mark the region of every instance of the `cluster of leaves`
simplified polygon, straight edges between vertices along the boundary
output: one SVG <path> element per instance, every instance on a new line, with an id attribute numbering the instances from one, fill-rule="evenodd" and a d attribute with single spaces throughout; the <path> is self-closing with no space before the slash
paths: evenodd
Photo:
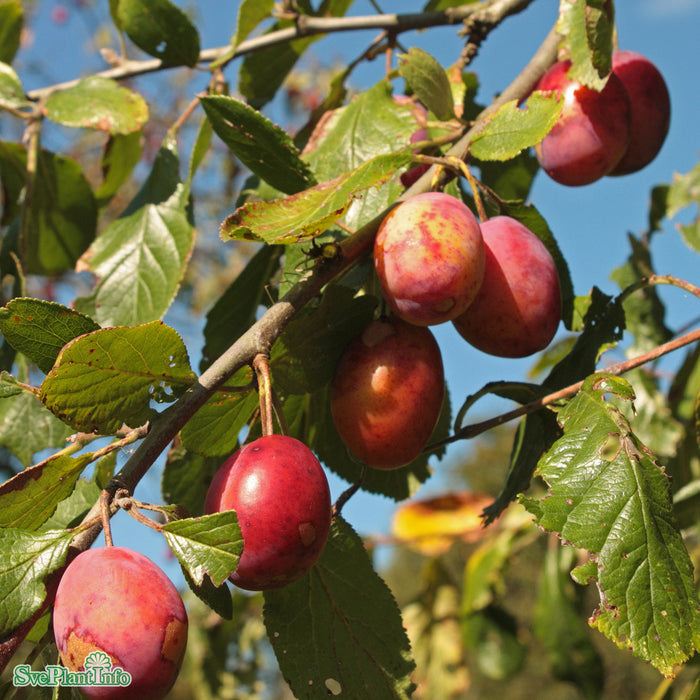
<path id="1" fill-rule="evenodd" d="M 400 57 L 398 70 L 346 103 L 347 69 L 333 82 L 317 116 L 294 139 L 261 112 L 315 36 L 296 38 L 249 53 L 239 68 L 240 100 L 222 91 L 220 75 L 251 33 L 269 19 L 268 35 L 295 25 L 287 16 L 273 17 L 273 2 L 242 1 L 231 46 L 210 65 L 212 80 L 189 117 L 200 121 L 182 179 L 175 121 L 138 191 L 117 218 L 101 226 L 107 206 L 132 178 L 142 160 L 141 135 L 150 110 L 138 92 L 99 75 L 28 98 L 12 63 L 23 23 L 20 2 L 4 0 L 0 13 L 0 107 L 28 124 L 25 143 L 0 142 L 0 176 L 3 198 L 0 274 L 12 282 L 0 314 L 0 443 L 24 468 L 0 486 L 0 638 L 35 623 L 30 640 L 46 627 L 52 575 L 65 567 L 72 540 L 94 526 L 95 502 L 113 474 L 116 454 L 146 434 L 146 427 L 175 425 L 163 475 L 165 525 L 159 526 L 194 591 L 225 618 L 235 614 L 225 578 L 235 567 L 243 546 L 234 513 L 202 516 L 205 491 L 215 469 L 236 447 L 243 431 L 256 436 L 258 399 L 248 354 L 227 365 L 198 410 L 181 419 L 178 409 L 265 312 L 322 278 L 308 300 L 253 351 L 267 351 L 287 433 L 303 440 L 332 472 L 354 485 L 364 470 L 348 454 L 332 424 L 328 400 L 329 382 L 342 349 L 382 308 L 370 263 L 358 253 L 385 211 L 405 193 L 399 177 L 415 160 L 409 138 L 418 128 L 411 105 L 395 100 L 394 76 L 404 78 L 409 93 L 429 110 L 427 154 L 440 158 L 455 140 L 492 194 L 486 205 L 523 221 L 546 243 L 557 261 L 564 298 L 564 324 L 578 336 L 553 359 L 542 359 L 549 375 L 539 384 L 490 383 L 460 405 L 453 432 L 449 397 L 433 436 L 436 446 L 459 434 L 475 399 L 491 392 L 523 405 L 585 379 L 579 393 L 568 403 L 530 413 L 519 422 L 506 481 L 485 512 L 487 522 L 498 518 L 538 474 L 548 484 L 545 498 L 521 498 L 539 524 L 590 555 L 573 573 L 579 583 L 596 582 L 602 599 L 592 624 L 669 676 L 698 648 L 700 625 L 690 559 L 674 515 L 669 481 L 655 454 L 688 485 L 696 475 L 695 404 L 698 356 L 691 352 L 667 395 L 650 374 L 635 374 L 635 391 L 620 377 L 594 374 L 600 354 L 631 331 L 641 352 L 668 339 L 661 303 L 650 288 L 641 296 L 608 297 L 598 290 L 577 299 L 552 231 L 534 206 L 525 204 L 537 167 L 528 150 L 550 130 L 562 106 L 555 98 L 537 94 L 505 103 L 468 129 L 483 107 L 477 103 L 478 78 L 459 64 L 446 70 L 429 54 L 415 47 Z M 283 675 L 298 697 L 409 697 L 415 663 L 398 607 L 352 527 L 338 514 L 319 563 L 296 584 L 264 595 L 264 622 Z M 179 334 L 161 321 L 178 294 L 196 243 L 193 183 L 216 137 L 250 174 L 238 205 L 221 224 L 222 245 L 253 240 L 257 252 L 205 315 L 200 377 Z M 164 68 L 195 66 L 200 57 L 200 37 L 192 21 L 168 0 L 121 0 L 109 3 L 114 26 Z M 580 79 L 596 87 L 608 72 L 612 33 L 612 3 L 564 0 L 558 27 Z M 46 121 L 105 134 L 101 183 L 91 184 L 79 162 L 41 147 Z M 367 474 L 360 487 L 399 501 L 412 496 L 431 474 L 427 453 L 402 469 Z M 91 273 L 92 287 L 66 305 L 26 295 L 27 276 L 59 277 L 75 271 Z M 654 221 L 695 201 L 697 172 L 655 192 Z M 633 242 L 633 255 L 617 277 L 623 289 L 650 274 L 649 238 Z M 324 0 L 317 9 L 304 0 L 294 5 L 306 17 L 344 17 L 350 0 Z M 462 612 L 487 625 L 489 596 L 482 590 Z M 458 178 L 443 189 L 470 202 Z M 698 249 L 697 224 L 683 230 L 690 247 Z M 427 3 L 431 11 L 459 3 Z M 411 192 L 431 187 L 428 175 Z M 89 465 L 96 465 L 91 479 L 80 479 Z M 53 454 L 32 465 L 43 449 Z M 627 407 L 636 395 L 634 420 Z"/>

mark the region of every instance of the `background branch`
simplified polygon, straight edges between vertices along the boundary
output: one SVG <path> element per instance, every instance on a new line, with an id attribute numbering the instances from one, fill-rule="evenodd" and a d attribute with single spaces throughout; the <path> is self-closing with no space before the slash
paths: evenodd
<path id="1" fill-rule="evenodd" d="M 230 45 L 207 49 L 200 52 L 199 63 L 225 63 L 237 58 L 304 37 L 333 33 L 377 29 L 388 30 L 395 34 L 418 29 L 455 24 L 475 18 L 479 21 L 485 21 L 492 29 L 504 19 L 525 9 L 534 0 L 486 0 L 486 2 L 476 3 L 450 8 L 443 11 L 412 14 L 385 14 L 336 18 L 299 16 L 296 26 L 279 30 L 243 41 L 235 48 Z M 144 60 L 129 60 L 95 74 L 100 77 L 121 80 L 182 66 L 163 66 L 162 60 L 153 58 Z M 54 92 L 74 86 L 78 83 L 76 79 L 30 91 L 27 96 L 33 100 L 41 99 Z"/>

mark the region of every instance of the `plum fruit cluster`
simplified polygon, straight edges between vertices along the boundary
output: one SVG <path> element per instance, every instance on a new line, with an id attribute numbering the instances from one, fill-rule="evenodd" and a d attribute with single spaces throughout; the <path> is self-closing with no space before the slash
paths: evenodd
<path id="1" fill-rule="evenodd" d="M 561 317 L 561 290 L 556 265 L 547 248 L 533 232 L 512 217 L 498 216 L 480 223 L 462 201 L 446 193 L 430 192 L 412 197 L 391 210 L 379 226 L 374 246 L 374 264 L 385 302 L 393 315 L 371 323 L 343 352 L 331 385 L 331 412 L 336 429 L 349 451 L 360 461 L 373 468 L 394 469 L 412 462 L 425 448 L 439 418 L 444 395 L 443 366 L 439 346 L 428 326 L 451 321 L 459 333 L 473 346 L 489 354 L 504 357 L 525 357 L 545 348 L 552 341 Z"/>
<path id="2" fill-rule="evenodd" d="M 301 577 L 319 558 L 328 537 L 332 516 L 329 486 L 323 468 L 311 450 L 298 439 L 282 435 L 266 435 L 245 445 L 231 455 L 218 470 L 209 487 L 205 501 L 205 513 L 235 510 L 243 539 L 243 551 L 236 570 L 229 578 L 237 587 L 249 590 L 268 590 L 285 586 Z"/>
<path id="3" fill-rule="evenodd" d="M 570 186 L 588 185 L 607 175 L 615 176 L 637 172 L 651 162 L 659 152 L 667 135 L 670 121 L 670 97 L 664 78 L 654 64 L 641 54 L 632 51 L 620 50 L 612 54 L 612 71 L 603 89 L 599 92 L 583 85 L 569 77 L 570 61 L 564 60 L 555 63 L 542 77 L 534 90 L 554 93 L 562 97 L 564 102 L 560 116 L 554 127 L 534 150 L 541 166 L 555 182 Z"/>
<path id="4" fill-rule="evenodd" d="M 94 652 L 110 659 L 112 668 L 120 668 L 131 676 L 130 682 L 127 686 L 89 685 L 80 688 L 86 697 L 116 700 L 157 700 L 164 697 L 175 682 L 183 659 L 187 641 L 188 619 L 180 594 L 165 573 L 144 555 L 123 547 L 109 546 L 83 551 L 69 564 L 58 585 L 53 614 L 53 629 L 62 664 L 72 672 L 85 671 L 85 659 Z"/>

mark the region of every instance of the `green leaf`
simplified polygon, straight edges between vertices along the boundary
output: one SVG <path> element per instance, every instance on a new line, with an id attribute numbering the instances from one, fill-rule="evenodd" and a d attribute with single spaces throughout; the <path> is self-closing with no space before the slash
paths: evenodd
<path id="1" fill-rule="evenodd" d="M 21 394 L 24 390 L 19 385 L 15 377 L 8 373 L 7 371 L 3 370 L 0 374 L 0 398 L 7 398 Z"/>
<path id="2" fill-rule="evenodd" d="M 19 215 L 21 208 L 22 193 L 26 184 L 26 149 L 19 144 L 0 141 L 0 185 L 3 198 L 3 209 L 0 215 L 0 223 L 7 226 L 14 221 Z M 3 250 L 4 255 L 6 241 L 4 241 Z"/>
<path id="3" fill-rule="evenodd" d="M 0 62 L 0 108 L 6 108 L 18 110 L 31 105 L 31 103 L 26 99 L 21 81 L 11 66 L 6 63 Z M 4 3 L 0 3 L 1 8 Z"/>
<path id="4" fill-rule="evenodd" d="M 270 17 L 274 6 L 274 0 L 244 0 L 239 4 L 235 33 L 231 40 L 232 48 L 235 49 L 242 41 L 246 39 L 257 26 L 264 20 Z"/>
<path id="5" fill-rule="evenodd" d="M 314 185 L 316 181 L 308 166 L 301 158 L 290 136 L 283 130 L 250 106 L 239 100 L 224 95 L 212 95 L 199 98 L 217 134 L 242 163 L 263 180 L 275 188 L 287 194 L 295 193 Z"/>
<path id="6" fill-rule="evenodd" d="M 215 586 L 219 587 L 237 567 L 240 556 L 243 550 L 243 540 L 235 511 L 230 510 L 224 512 L 173 521 L 163 525 L 163 532 L 168 544 L 184 568 L 198 585 L 202 585 L 205 573 Z"/>
<path id="7" fill-rule="evenodd" d="M 181 438 L 184 446 L 192 452 L 205 456 L 218 456 L 227 455 L 237 448 L 239 435 L 242 429 L 246 426 L 259 404 L 257 391 L 250 389 L 246 391 L 231 391 L 221 390 L 216 392 L 197 412 L 187 423 L 181 431 Z M 233 386 L 244 386 L 250 383 L 251 376 L 248 368 L 244 368 L 235 374 L 229 382 Z"/>
<path id="8" fill-rule="evenodd" d="M 614 6 L 612 0 L 563 0 L 560 6 L 560 12 L 556 30 L 563 36 L 563 44 L 567 48 L 572 64 L 569 74 L 571 78 L 595 90 L 602 90 L 611 71 L 614 29 Z"/>
<path id="9" fill-rule="evenodd" d="M 65 446 L 66 439 L 74 432 L 44 407 L 35 395 L 24 391 L 19 394 L 0 400 L 0 446 L 4 446 L 26 466 L 31 464 L 34 455 L 47 448 Z"/>
<path id="10" fill-rule="evenodd" d="M 98 500 L 102 489 L 94 479 L 89 481 L 84 478 L 78 479 L 72 492 L 69 496 L 58 503 L 52 516 L 43 523 L 41 530 L 51 530 L 77 527 L 87 513 Z M 111 455 L 117 455 L 114 451 Z"/>
<path id="11" fill-rule="evenodd" d="M 410 105 L 396 103 L 393 97 L 391 82 L 383 80 L 354 98 L 350 104 L 335 111 L 320 124 L 304 152 L 304 157 L 310 164 L 319 182 L 331 180 L 359 167 L 377 155 L 394 153 L 404 145 L 409 146 L 411 135 L 418 129 L 416 118 Z M 371 190 L 353 203 L 344 219 L 345 225 L 351 229 L 357 229 L 395 201 L 404 190 L 398 175 L 379 190 Z"/>
<path id="12" fill-rule="evenodd" d="M 46 116 L 53 121 L 69 127 L 88 128 L 115 134 L 127 134 L 139 131 L 148 120 L 148 107 L 144 99 L 139 94 L 119 85 L 116 81 L 96 76 L 92 76 L 81 80 L 74 86 L 52 93 L 45 104 Z"/>
<path id="13" fill-rule="evenodd" d="M 367 295 L 356 297 L 354 290 L 338 285 L 330 285 L 325 291 L 318 308 L 305 310 L 287 326 L 273 347 L 270 359 L 273 378 L 286 393 L 312 393 L 331 380 L 341 354 L 350 340 L 360 333 L 372 320 L 377 298 Z"/>
<path id="14" fill-rule="evenodd" d="M 544 96 L 540 93 L 535 92 L 528 98 L 523 107 L 520 107 L 517 100 L 509 101 L 483 121 L 483 126 L 470 142 L 470 153 L 477 159 L 487 161 L 493 160 L 502 161 L 511 159 L 525 149 L 529 148 L 540 142 L 549 132 L 556 122 L 563 106 L 563 100 L 554 95 Z"/>
<path id="15" fill-rule="evenodd" d="M 18 250 L 25 272 L 31 274 L 56 274 L 73 269 L 77 260 L 93 240 L 97 225 L 97 208 L 93 192 L 79 164 L 72 159 L 43 150 L 39 151 L 31 201 L 23 209 L 20 205 L 21 197 L 27 182 L 27 158 L 26 149 L 18 144 L 0 144 L 0 177 L 3 181 L 3 191 L 10 199 L 4 204 L 9 210 L 2 215 L 4 223 L 23 212 L 27 219 L 22 228 L 23 234 L 18 243 Z"/>
<path id="16" fill-rule="evenodd" d="M 435 58 L 425 51 L 412 46 L 406 54 L 399 55 L 399 74 L 406 80 L 412 91 L 424 106 L 436 116 L 438 120 L 445 121 L 455 118 L 454 105 L 451 87 L 446 71 Z"/>
<path id="17" fill-rule="evenodd" d="M 301 56 L 309 46 L 320 39 L 321 35 L 305 37 L 248 54 L 244 59 L 239 72 L 239 90 L 249 104 L 255 108 L 259 109 L 273 98 L 289 73 Z M 324 17 L 342 17 L 354 0 L 324 0 L 314 15 Z M 296 26 L 289 20 L 280 20 L 272 25 L 265 34 Z M 303 8 L 308 13 L 312 13 L 311 7 Z"/>
<path id="18" fill-rule="evenodd" d="M 414 667 L 407 636 L 402 624 L 400 612 L 388 587 L 374 571 L 362 541 L 342 518 L 336 517 L 326 546 L 317 564 L 300 580 L 279 590 L 265 592 L 264 620 L 283 675 L 288 682 L 295 696 L 301 700 L 337 695 L 376 700 L 397 700 L 410 697 L 413 686 L 410 675 Z"/>
<path id="19" fill-rule="evenodd" d="M 41 385 L 40 396 L 45 405 L 56 415 L 77 430 L 107 434 L 112 434 L 121 428 L 123 423 L 132 426 L 138 426 L 153 418 L 155 412 L 149 405 L 152 400 L 160 401 L 171 400 L 174 392 L 180 392 L 195 380 L 184 344 L 176 332 L 159 321 L 131 328 L 123 327 L 103 329 L 80 337 L 66 345 L 59 355 L 56 363 Z"/>
<path id="20" fill-rule="evenodd" d="M 4 553 L 0 563 L 0 636 L 4 637 L 29 619 L 39 609 L 46 597 L 45 579 L 65 563 L 68 548 L 75 533 L 70 531 L 49 531 L 42 533 L 36 533 L 10 528 L 0 528 L 0 550 Z"/>
<path id="21" fill-rule="evenodd" d="M 194 231 L 186 188 L 179 180 L 177 155 L 174 142 L 168 139 L 162 147 L 147 181 L 122 216 L 108 226 L 95 241 L 81 261 L 81 269 L 88 269 L 98 276 L 99 282 L 91 295 L 77 299 L 75 305 L 78 310 L 96 319 L 102 326 L 115 325 L 134 325 L 160 319 L 170 306 L 179 288 L 194 241 Z"/>
<path id="22" fill-rule="evenodd" d="M 623 303 L 627 328 L 634 336 L 634 343 L 626 349 L 628 356 L 641 355 L 668 341 L 673 335 L 664 323 L 665 309 L 655 286 L 648 285 L 626 297 Z M 619 286 L 621 290 L 653 275 L 654 271 L 648 242 L 637 239 L 633 234 L 627 234 L 632 250 L 626 263 L 612 271 L 611 277 Z"/>
<path id="23" fill-rule="evenodd" d="M 165 500 L 168 504 L 183 506 L 189 515 L 195 516 L 204 515 L 204 503 L 207 491 L 214 475 L 222 464 L 222 457 L 204 457 L 188 451 L 182 445 L 178 445 L 168 453 L 161 481 L 161 489 Z"/>
<path id="24" fill-rule="evenodd" d="M 64 455 L 57 455 L 20 472 L 0 486 L 0 526 L 36 531 L 53 514 L 59 502 L 70 496 L 80 475 L 90 462 L 92 455 L 82 456 L 75 458 Z"/>
<path id="25" fill-rule="evenodd" d="M 607 296 L 594 287 L 586 301 L 583 333 L 578 336 L 570 352 L 556 364 L 542 384 L 542 393 L 553 392 L 583 379 L 594 372 L 600 355 L 603 351 L 615 346 L 621 339 L 625 324 L 624 313 L 620 301 Z M 484 510 L 484 517 L 487 524 L 499 516 L 512 500 L 528 488 L 538 460 L 559 436 L 559 429 L 554 414 L 548 409 L 542 409 L 523 418 L 515 437 L 507 478 L 505 483 L 494 502 Z"/>
<path id="26" fill-rule="evenodd" d="M 691 561 L 673 515 L 669 481 L 664 471 L 632 431 L 629 424 L 615 404 L 604 397 L 613 394 L 617 401 L 628 402 L 634 399 L 632 388 L 625 380 L 611 375 L 599 374 L 587 378 L 581 390 L 559 414 L 564 433 L 538 465 L 538 474 L 548 483 L 549 493 L 541 501 L 523 499 L 524 504 L 536 517 L 540 527 L 558 533 L 564 540 L 589 551 L 597 565 L 597 571 L 590 565 L 585 568 L 585 576 L 593 576 L 601 595 L 601 605 L 590 622 L 619 646 L 628 648 L 667 676 L 674 676 L 674 666 L 688 660 L 700 643 L 700 613 L 694 585 Z"/>
<path id="27" fill-rule="evenodd" d="M 20 0 L 4 0 L 0 5 L 0 61 L 8 64 L 11 63 L 20 46 L 24 19 L 23 9 Z"/>
<path id="28" fill-rule="evenodd" d="M 584 621 L 576 599 L 573 582 L 564 567 L 572 562 L 573 550 L 549 546 L 545 554 L 544 565 L 540 576 L 538 593 L 533 616 L 533 631 L 545 647 L 552 672 L 557 679 L 573 683 L 584 692 L 585 697 L 592 698 L 600 697 L 605 677 L 602 659 L 591 641 L 589 628 Z"/>
<path id="29" fill-rule="evenodd" d="M 140 161 L 142 153 L 142 134 L 138 132 L 127 134 L 116 134 L 107 140 L 103 153 L 101 165 L 103 176 L 103 180 L 95 193 L 99 207 L 103 207 L 109 202 L 119 189 L 128 179 L 136 166 Z"/>
<path id="30" fill-rule="evenodd" d="M 518 200 L 523 201 L 528 200 L 532 185 L 539 168 L 539 164 L 536 157 L 531 150 L 525 150 L 513 158 L 507 161 L 480 161 L 476 163 L 480 171 L 480 181 L 492 189 L 502 199 L 508 201 Z"/>
<path id="31" fill-rule="evenodd" d="M 49 372 L 63 346 L 78 336 L 99 329 L 99 325 L 86 316 L 60 304 L 32 298 L 14 298 L 0 310 L 0 332 L 13 348 L 24 355 L 45 373 Z"/>
<path id="32" fill-rule="evenodd" d="M 672 183 L 668 188 L 666 198 L 667 216 L 672 219 L 682 210 L 700 201 L 700 163 L 689 172 L 681 175 L 675 174 Z M 700 216 L 696 213 L 695 218 L 688 224 L 679 224 L 679 230 L 686 244 L 696 252 L 700 252 Z"/>
<path id="33" fill-rule="evenodd" d="M 253 324 L 267 287 L 278 268 L 282 248 L 263 246 L 250 260 L 246 266 L 224 292 L 207 314 L 204 331 L 203 366 L 207 366 L 220 355 Z"/>
<path id="34" fill-rule="evenodd" d="M 357 168 L 343 175 L 294 195 L 268 202 L 263 201 L 246 203 L 225 219 L 220 232 L 223 240 L 254 240 L 272 244 L 286 244 L 312 239 L 322 233 L 343 216 L 359 194 L 370 187 L 379 187 L 393 177 L 398 169 L 411 162 L 411 154 L 389 154 L 375 157 Z"/>
<path id="35" fill-rule="evenodd" d="M 194 67 L 198 61 L 200 49 L 200 42 L 197 30 L 185 13 L 168 0 L 119 0 L 117 14 L 120 25 L 135 44 L 150 55 L 160 59 L 163 66 L 174 66 L 183 65 Z"/>

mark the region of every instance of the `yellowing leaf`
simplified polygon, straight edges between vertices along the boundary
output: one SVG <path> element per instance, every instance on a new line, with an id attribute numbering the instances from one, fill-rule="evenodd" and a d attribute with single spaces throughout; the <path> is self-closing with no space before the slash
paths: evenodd
<path id="1" fill-rule="evenodd" d="M 457 538 L 468 543 L 481 539 L 485 531 L 481 515 L 483 510 L 493 499 L 487 495 L 468 492 L 448 494 L 405 504 L 397 509 L 392 524 L 392 532 L 395 537 L 403 541 L 409 546 L 426 555 L 436 555 L 446 551 Z"/>

